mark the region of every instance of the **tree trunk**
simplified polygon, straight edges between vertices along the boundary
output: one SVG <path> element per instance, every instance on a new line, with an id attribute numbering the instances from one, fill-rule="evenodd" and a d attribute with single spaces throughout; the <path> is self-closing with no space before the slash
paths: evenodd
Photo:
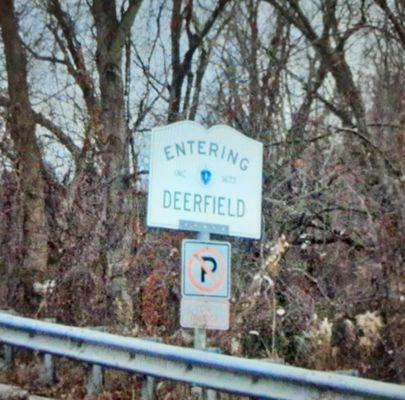
<path id="1" fill-rule="evenodd" d="M 132 238 L 130 227 L 131 215 L 131 200 L 129 183 L 128 130 L 126 125 L 124 109 L 124 98 L 121 71 L 121 62 L 114 62 L 110 64 L 100 56 L 99 69 L 102 106 L 102 120 L 103 128 L 106 134 L 107 140 L 103 154 L 106 209 L 107 270 L 111 285 L 113 301 L 113 310 L 116 322 L 120 325 L 127 327 L 131 324 L 133 311 L 132 301 L 129 291 L 127 280 L 125 275 L 129 266 Z"/>
<path id="2" fill-rule="evenodd" d="M 20 181 L 24 211 L 23 225 L 24 247 L 24 259 L 23 264 L 18 272 L 23 289 L 21 301 L 30 306 L 30 311 L 34 311 L 36 304 L 35 297 L 32 291 L 32 285 L 34 281 L 40 281 L 44 278 L 47 268 L 48 251 L 47 242 L 47 228 L 44 199 L 44 182 L 42 174 L 42 162 L 40 150 L 35 135 L 35 119 L 30 105 L 27 80 L 27 58 L 18 31 L 18 22 L 15 14 L 12 0 L 3 0 L 0 9 L 0 20 L 8 80 L 9 106 L 8 119 L 7 123 L 18 155 L 18 172 Z"/>
<path id="3" fill-rule="evenodd" d="M 101 113 L 103 150 L 103 172 L 105 208 L 107 277 L 110 287 L 111 305 L 115 324 L 122 329 L 129 329 L 132 323 L 133 315 L 133 304 L 128 285 L 126 273 L 131 264 L 132 238 L 131 224 L 132 208 L 129 181 L 129 130 L 126 122 L 122 65 L 123 47 L 133 21 L 127 21 L 127 26 L 123 25 L 125 21 L 125 15 L 119 23 L 117 18 L 115 2 L 95 0 L 93 4 L 93 13 L 97 30 L 97 66 L 99 77 L 102 114 Z M 131 2 L 131 6 L 136 7 L 135 2 Z"/>

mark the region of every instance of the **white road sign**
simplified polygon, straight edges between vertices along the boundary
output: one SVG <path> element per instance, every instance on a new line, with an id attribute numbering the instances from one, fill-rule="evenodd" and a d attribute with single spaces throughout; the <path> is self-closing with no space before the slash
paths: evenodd
<path id="1" fill-rule="evenodd" d="M 193 121 L 182 121 L 163 127 L 154 129 L 151 135 L 151 147 L 147 222 L 149 226 L 216 233 L 251 238 L 259 238 L 261 233 L 262 164 L 263 152 L 262 144 L 225 125 L 218 125 L 208 129 Z"/>
<path id="2" fill-rule="evenodd" d="M 182 245 L 182 295 L 185 297 L 203 297 L 230 299 L 230 258 L 231 246 L 229 242 L 189 240 L 183 240 Z"/>
<path id="3" fill-rule="evenodd" d="M 204 329 L 227 330 L 229 329 L 229 319 L 230 311 L 229 302 L 225 300 L 193 298 L 184 297 L 181 301 L 180 318 L 180 325 L 185 328 L 199 328 Z"/>

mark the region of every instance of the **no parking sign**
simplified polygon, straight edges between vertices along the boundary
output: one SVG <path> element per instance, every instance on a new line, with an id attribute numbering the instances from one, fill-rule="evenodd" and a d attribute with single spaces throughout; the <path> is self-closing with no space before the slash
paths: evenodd
<path id="1" fill-rule="evenodd" d="M 182 295 L 185 297 L 206 297 L 222 299 L 230 299 L 230 255 L 231 247 L 229 242 L 188 240 L 183 240 L 182 245 Z"/>

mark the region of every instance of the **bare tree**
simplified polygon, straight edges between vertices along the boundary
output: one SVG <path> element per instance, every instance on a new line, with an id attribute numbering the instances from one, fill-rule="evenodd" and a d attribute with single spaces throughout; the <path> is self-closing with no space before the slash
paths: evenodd
<path id="1" fill-rule="evenodd" d="M 359 89 L 355 83 L 351 69 L 346 59 L 345 48 L 346 42 L 354 32 L 361 28 L 362 20 L 352 29 L 342 32 L 338 31 L 338 24 L 336 14 L 337 0 L 329 0 L 323 1 L 321 5 L 323 22 L 322 33 L 318 34 L 297 0 L 289 0 L 285 2 L 281 2 L 277 0 L 265 0 L 290 23 L 298 29 L 305 37 L 318 54 L 324 64 L 333 76 L 335 80 L 337 89 L 351 111 L 360 132 L 367 135 L 367 129 L 365 117 L 365 110 Z M 332 39 L 335 44 L 333 47 L 332 43 Z"/>
<path id="2" fill-rule="evenodd" d="M 0 8 L 0 21 L 7 71 L 9 100 L 7 125 L 14 143 L 17 155 L 18 172 L 22 193 L 24 212 L 23 226 L 24 238 L 24 261 L 18 273 L 23 288 L 24 302 L 35 306 L 35 297 L 32 287 L 34 281 L 42 281 L 47 274 L 48 252 L 47 239 L 48 235 L 45 211 L 44 188 L 44 181 L 42 173 L 42 161 L 41 152 L 35 134 L 36 119 L 31 107 L 27 81 L 27 59 L 19 33 L 18 21 L 14 9 L 13 0 L 5 0 Z"/>
<path id="3" fill-rule="evenodd" d="M 199 48 L 203 45 L 203 42 L 229 1 L 230 0 L 222 0 L 218 1 L 216 6 L 210 13 L 205 22 L 201 23 L 195 13 L 193 1 L 173 0 L 173 4 L 170 29 L 171 35 L 171 74 L 170 92 L 167 121 L 173 122 L 181 118 L 181 102 L 183 85 L 187 77 L 189 77 L 189 82 L 185 97 L 185 102 L 187 105 L 191 90 L 190 84 L 192 81 L 192 63 L 194 55 Z M 202 79 L 206 68 L 207 58 L 207 51 L 203 48 L 202 50 L 197 73 L 196 93 L 193 99 L 193 109 L 196 109 Z M 181 54 L 181 39 L 184 31 L 186 32 L 188 43 L 188 47 L 183 56 Z M 195 116 L 195 111 L 191 111 L 191 116 Z"/>
<path id="4" fill-rule="evenodd" d="M 130 265 L 132 236 L 130 224 L 132 205 L 129 190 L 130 169 L 129 164 L 129 150 L 130 132 L 125 112 L 125 100 L 123 70 L 124 47 L 130 35 L 130 31 L 141 4 L 141 0 L 131 0 L 119 19 L 117 14 L 116 1 L 94 0 L 90 9 L 96 30 L 96 57 L 95 62 L 98 74 L 98 84 L 94 80 L 93 75 L 87 65 L 81 44 L 77 37 L 73 22 L 58 0 L 49 0 L 49 11 L 57 23 L 56 27 L 50 28 L 64 56 L 62 63 L 66 65 L 68 72 L 73 76 L 83 95 L 89 118 L 81 154 L 82 161 L 91 143 L 91 139 L 95 139 L 98 148 L 102 156 L 102 192 L 105 213 L 104 218 L 105 229 L 106 277 L 110 283 L 112 304 L 116 322 L 126 328 L 131 325 L 133 311 L 132 300 L 128 290 L 126 273 Z M 99 96 L 95 93 L 98 86 Z M 75 177 L 81 172 L 79 168 Z"/>
<path id="5" fill-rule="evenodd" d="M 97 32 L 97 55 L 96 59 L 99 81 L 101 104 L 101 137 L 104 145 L 103 152 L 103 158 L 104 166 L 103 170 L 106 207 L 107 267 L 108 275 L 111 280 L 115 317 L 117 322 L 127 327 L 131 326 L 133 315 L 132 301 L 125 274 L 131 264 L 132 229 L 128 223 L 131 219 L 133 205 L 130 198 L 128 181 L 129 173 L 129 128 L 127 124 L 125 113 L 124 86 L 122 72 L 122 62 L 124 46 L 142 0 L 131 0 L 120 20 L 117 18 L 115 1 L 94 0 L 92 10 Z"/>

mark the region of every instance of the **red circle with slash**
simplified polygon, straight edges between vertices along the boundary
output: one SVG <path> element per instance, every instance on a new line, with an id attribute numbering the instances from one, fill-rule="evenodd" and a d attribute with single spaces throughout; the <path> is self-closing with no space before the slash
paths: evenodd
<path id="1" fill-rule="evenodd" d="M 193 253 L 187 266 L 188 273 L 190 281 L 193 286 L 200 291 L 204 293 L 214 293 L 219 290 L 221 286 L 225 281 L 226 275 L 226 271 L 225 267 L 224 262 L 220 253 L 213 249 L 208 247 L 205 247 Z M 208 287 L 204 286 L 195 279 L 193 272 L 193 267 L 196 260 L 201 268 L 201 269 L 205 271 L 206 275 L 210 277 L 214 283 L 214 285 Z M 207 256 L 205 255 L 212 256 L 218 263 L 218 267 L 219 277 L 215 274 L 208 268 L 203 259 L 202 256 Z"/>

